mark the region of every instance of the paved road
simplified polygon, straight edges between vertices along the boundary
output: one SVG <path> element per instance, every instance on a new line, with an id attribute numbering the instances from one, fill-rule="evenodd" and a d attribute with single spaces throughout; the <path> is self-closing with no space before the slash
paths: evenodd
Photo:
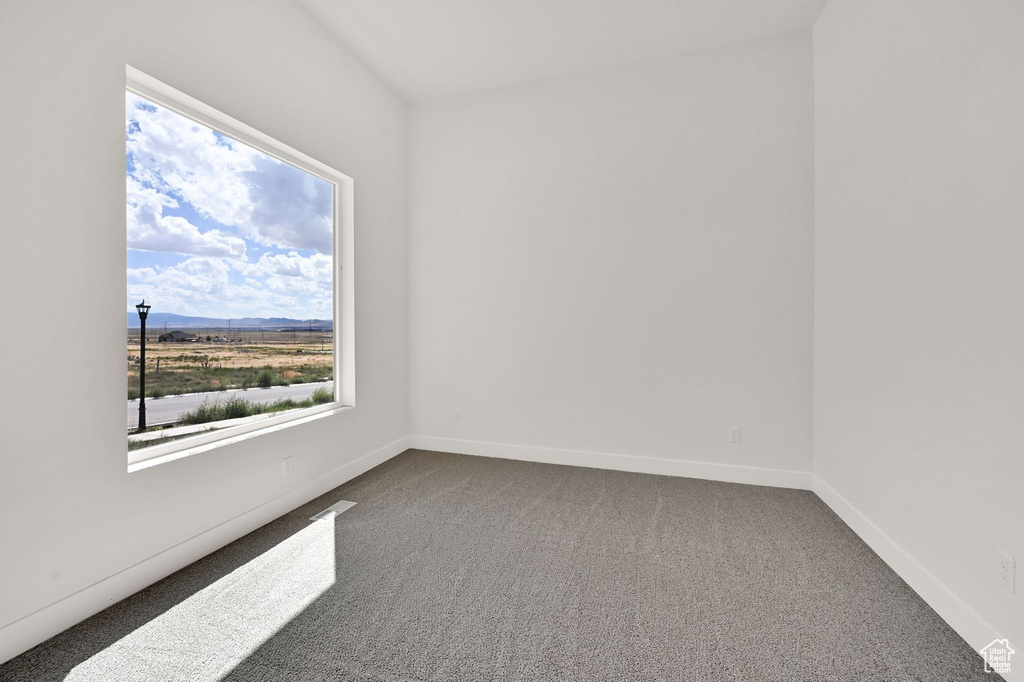
<path id="1" fill-rule="evenodd" d="M 236 394 L 253 403 L 267 403 L 282 399 L 290 398 L 297 401 L 308 399 L 316 389 L 322 387 L 333 390 L 333 381 L 262 388 L 239 389 L 217 392 L 176 396 L 168 396 L 159 399 L 147 398 L 145 403 L 146 407 L 147 426 L 152 426 L 176 422 L 180 413 L 197 408 L 207 396 L 211 402 L 218 400 L 225 401 Z M 128 400 L 127 405 L 128 429 L 134 429 L 138 425 L 138 400 Z"/>

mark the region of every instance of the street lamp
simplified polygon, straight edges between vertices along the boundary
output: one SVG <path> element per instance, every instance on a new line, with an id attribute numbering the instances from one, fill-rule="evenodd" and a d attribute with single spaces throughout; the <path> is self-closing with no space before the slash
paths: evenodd
<path id="1" fill-rule="evenodd" d="M 140 375 L 139 402 L 138 432 L 144 432 L 146 428 L 145 401 L 145 356 L 146 334 L 146 320 L 151 306 L 145 304 L 144 299 L 141 303 L 136 305 L 141 325 Z"/>

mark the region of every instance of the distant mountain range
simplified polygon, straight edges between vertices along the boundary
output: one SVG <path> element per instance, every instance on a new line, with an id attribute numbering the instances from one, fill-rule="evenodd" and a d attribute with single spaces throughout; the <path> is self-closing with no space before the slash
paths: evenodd
<path id="1" fill-rule="evenodd" d="M 151 313 L 147 318 L 147 330 L 154 330 L 166 327 L 169 331 L 194 328 L 214 329 L 219 328 L 241 328 L 308 329 L 332 329 L 333 321 L 319 319 L 301 320 L 286 318 L 214 318 L 187 316 L 170 313 Z M 127 329 L 137 329 L 141 326 L 137 312 L 126 312 Z"/>

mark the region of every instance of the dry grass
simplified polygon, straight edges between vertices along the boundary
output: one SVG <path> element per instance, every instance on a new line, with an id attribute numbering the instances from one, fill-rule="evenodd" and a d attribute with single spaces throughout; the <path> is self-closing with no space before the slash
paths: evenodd
<path id="1" fill-rule="evenodd" d="M 215 391 L 251 385 L 280 385 L 318 381 L 333 376 L 332 338 L 329 333 L 297 330 L 293 332 L 245 332 L 229 335 L 219 330 L 187 330 L 201 337 L 202 341 L 180 343 L 156 341 L 161 330 L 147 330 L 146 357 L 147 396 Z M 139 352 L 139 331 L 129 330 L 126 350 L 128 390 L 129 398 L 138 396 Z M 205 342 L 207 336 L 213 338 L 222 335 L 232 340 L 228 343 Z"/>

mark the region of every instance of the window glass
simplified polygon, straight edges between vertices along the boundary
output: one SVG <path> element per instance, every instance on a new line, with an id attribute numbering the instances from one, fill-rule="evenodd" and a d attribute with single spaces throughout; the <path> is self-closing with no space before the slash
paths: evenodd
<path id="1" fill-rule="evenodd" d="M 144 448 L 218 428 L 257 421 L 279 413 L 334 402 L 334 280 L 335 184 L 130 91 L 126 92 L 127 327 L 127 400 L 129 450 Z M 139 303 L 146 304 L 144 363 Z"/>

